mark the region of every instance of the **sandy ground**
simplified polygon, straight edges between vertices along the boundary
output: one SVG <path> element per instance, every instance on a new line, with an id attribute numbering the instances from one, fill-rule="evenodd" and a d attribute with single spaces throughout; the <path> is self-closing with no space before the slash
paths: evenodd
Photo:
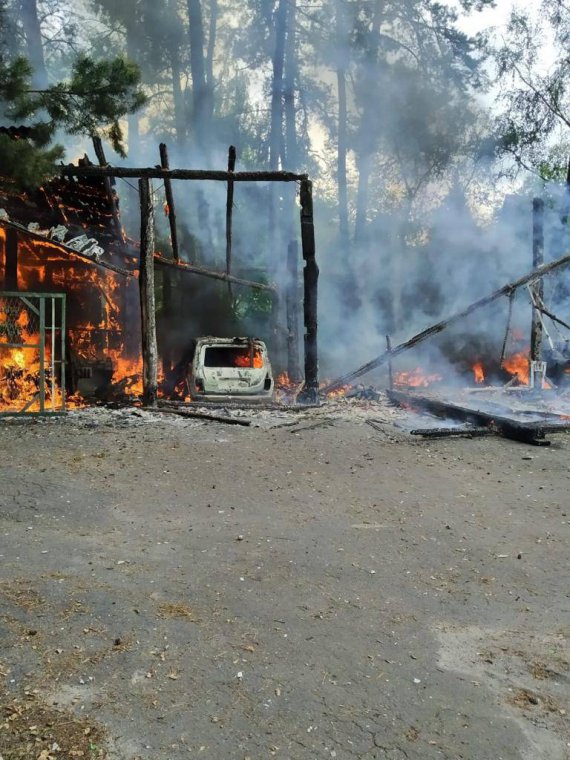
<path id="1" fill-rule="evenodd" d="M 247 428 L 148 415 L 99 412 L 74 414 L 55 421 L 0 422 L 0 670 L 3 679 L 0 750 L 3 760 L 105 757 L 124 760 L 311 758 L 516 760 L 563 760 L 570 757 L 569 696 L 569 437 L 558 434 L 549 448 L 535 448 L 499 438 L 419 440 L 397 431 L 390 423 L 369 427 L 365 409 L 352 415 L 276 418 L 269 424 Z"/>

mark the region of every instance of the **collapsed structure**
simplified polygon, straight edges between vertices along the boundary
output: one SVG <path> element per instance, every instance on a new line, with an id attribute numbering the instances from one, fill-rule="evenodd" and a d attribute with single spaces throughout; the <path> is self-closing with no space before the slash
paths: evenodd
<path id="1" fill-rule="evenodd" d="M 271 296 L 274 327 L 286 311 L 285 341 L 288 348 L 288 365 L 298 367 L 298 273 L 296 241 L 290 241 L 287 252 L 289 282 L 283 294 L 274 285 L 234 276 L 231 270 L 231 248 L 227 253 L 226 272 L 213 271 L 184 260 L 179 254 L 172 179 L 225 181 L 228 188 L 227 238 L 231 246 L 231 217 L 234 181 L 300 182 L 302 250 L 306 265 L 304 274 L 305 368 L 304 401 L 316 402 L 318 390 L 316 326 L 317 277 L 312 212 L 312 188 L 307 176 L 281 172 L 235 173 L 229 165 L 227 172 L 169 170 L 166 147 L 161 145 L 161 167 L 153 169 L 122 169 L 106 165 L 100 141 L 94 141 L 100 165 L 95 167 L 86 156 L 75 165 L 62 167 L 61 175 L 37 190 L 17 193 L 6 180 L 0 194 L 0 412 L 55 412 L 88 397 L 119 399 L 142 396 L 144 403 L 155 403 L 159 384 L 165 394 L 187 393 L 187 370 L 194 357 L 181 350 L 177 356 L 165 350 L 160 357 L 157 343 L 154 270 L 173 270 L 267 292 Z M 139 178 L 141 225 L 140 244 L 129 239 L 122 230 L 114 181 L 118 175 Z M 161 178 L 165 186 L 173 255 L 169 257 L 156 253 L 154 241 L 154 214 L 151 177 Z M 261 384 L 265 395 L 273 390 L 273 379 L 266 353 L 267 372 Z M 8 130 L 14 139 L 25 139 L 25 131 Z M 234 386 L 243 393 L 244 385 L 240 380 Z M 260 392 L 256 381 L 252 393 Z"/>

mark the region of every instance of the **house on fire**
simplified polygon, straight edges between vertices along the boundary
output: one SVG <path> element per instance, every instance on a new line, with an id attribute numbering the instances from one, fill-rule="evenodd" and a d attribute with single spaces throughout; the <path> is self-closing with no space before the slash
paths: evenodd
<path id="1" fill-rule="evenodd" d="M 314 401 L 318 396 L 316 322 L 318 269 L 315 260 L 312 209 L 312 186 L 307 176 L 284 172 L 242 172 L 168 169 L 167 161 L 154 168 L 130 169 L 107 166 L 96 138 L 94 143 L 100 166 L 93 165 L 86 156 L 75 165 L 62 166 L 60 176 L 35 189 L 19 193 L 6 177 L 0 185 L 0 412 L 28 410 L 39 394 L 39 411 L 44 411 L 44 401 L 51 396 L 52 410 L 57 385 L 67 393 L 78 391 L 83 396 L 123 397 L 142 394 L 145 402 L 156 398 L 159 373 L 167 393 L 175 392 L 177 382 L 186 377 L 180 366 L 189 347 L 181 344 L 173 347 L 168 329 L 161 330 L 161 314 L 156 313 L 154 271 L 158 271 L 163 314 L 168 310 L 171 279 L 166 272 L 175 271 L 266 292 L 271 300 L 271 334 L 281 333 L 281 345 L 286 347 L 289 367 L 298 367 L 299 286 L 296 242 L 292 241 L 284 252 L 289 278 L 285 293 L 280 294 L 274 284 L 253 281 L 233 275 L 229 251 L 225 273 L 184 261 L 177 253 L 174 203 L 171 179 L 224 181 L 228 189 L 226 236 L 231 246 L 231 217 L 234 182 L 300 182 L 301 240 L 304 261 L 305 377 L 304 392 Z M 138 177 L 141 220 L 141 242 L 135 244 L 122 230 L 115 177 Z M 152 177 L 164 180 L 173 254 L 168 258 L 155 251 Z M 45 302 L 47 293 L 52 295 L 51 317 L 40 317 L 41 308 L 28 302 L 31 296 Z M 15 139 L 25 139 L 25 128 L 0 128 Z M 60 359 L 55 359 L 56 344 L 60 346 Z M 188 318 L 181 311 L 178 321 Z M 161 159 L 167 153 L 161 144 Z"/>
<path id="2" fill-rule="evenodd" d="M 72 393 L 80 386 L 85 393 L 96 392 L 100 387 L 125 380 L 125 391 L 131 384 L 127 378 L 140 380 L 140 309 L 137 284 L 138 250 L 122 233 L 118 216 L 118 199 L 111 185 L 100 179 L 59 177 L 34 190 L 19 193 L 5 180 L 0 188 L 0 291 L 7 293 L 65 294 L 65 312 L 67 387 Z M 19 328 L 13 336 L 11 349 L 4 348 L 0 340 L 0 370 L 18 366 L 18 343 L 29 344 L 40 338 L 31 334 L 25 314 L 19 313 Z M 12 407 L 11 402 L 26 400 L 10 398 L 17 390 L 14 367 L 11 373 L 12 381 L 10 391 L 0 389 L 0 406 Z M 80 166 L 90 164 L 86 156 L 78 162 Z"/>

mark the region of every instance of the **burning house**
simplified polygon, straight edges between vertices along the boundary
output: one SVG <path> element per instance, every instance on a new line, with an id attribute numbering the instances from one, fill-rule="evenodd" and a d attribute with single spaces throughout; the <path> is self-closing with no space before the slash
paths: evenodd
<path id="1" fill-rule="evenodd" d="M 0 311 L 0 411 L 57 411 L 62 409 L 65 392 L 78 401 L 81 395 L 90 396 L 112 388 L 125 394 L 140 392 L 141 369 L 139 300 L 136 274 L 138 253 L 135 245 L 123 236 L 118 219 L 118 202 L 115 192 L 101 180 L 61 177 L 32 192 L 17 193 L 9 189 L 0 191 Z M 39 375 L 47 378 L 45 389 Z M 86 157 L 78 165 L 89 164 Z"/>
<path id="2" fill-rule="evenodd" d="M 161 391 L 169 396 L 177 392 L 188 399 L 250 395 L 264 398 L 273 393 L 273 376 L 265 343 L 246 337 L 244 347 L 215 342 L 199 343 L 200 351 L 189 350 L 198 345 L 178 346 L 178 353 L 166 348 L 160 356 L 157 345 L 154 270 L 170 269 L 268 291 L 276 304 L 280 299 L 274 286 L 233 276 L 228 263 L 226 272 L 211 271 L 182 260 L 177 250 L 174 201 L 170 178 L 227 180 L 228 190 L 235 180 L 301 181 L 303 256 L 310 264 L 305 277 L 306 361 L 308 395 L 315 401 L 318 388 L 316 346 L 316 275 L 310 184 L 305 175 L 288 175 L 284 173 L 171 172 L 167 169 L 130 170 L 94 166 L 86 156 L 75 166 L 62 167 L 62 174 L 40 188 L 19 194 L 6 181 L 0 192 L 0 414 L 26 411 L 56 412 L 91 399 L 122 400 L 142 396 L 145 403 L 155 401 L 160 379 Z M 121 225 L 115 175 L 139 176 L 141 215 L 141 244 L 126 237 Z M 165 183 L 173 252 L 171 259 L 156 252 L 154 244 L 154 215 L 149 173 L 155 172 Z M 286 299 L 288 331 L 286 338 L 290 356 L 298 350 L 296 341 L 297 301 L 297 263 L 291 266 L 295 282 L 289 286 Z M 13 130 L 17 139 L 26 138 Z"/>

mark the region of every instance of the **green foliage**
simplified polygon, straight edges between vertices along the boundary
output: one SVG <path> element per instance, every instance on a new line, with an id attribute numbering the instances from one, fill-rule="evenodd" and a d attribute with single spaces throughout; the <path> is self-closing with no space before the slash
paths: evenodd
<path id="1" fill-rule="evenodd" d="M 542 161 L 538 167 L 538 173 L 541 180 L 547 183 L 556 183 L 561 184 L 566 180 L 567 170 L 567 166 L 562 163 L 553 163 L 546 161 Z"/>
<path id="2" fill-rule="evenodd" d="M 2 155 L 2 175 L 8 177 L 19 187 L 23 188 L 36 186 L 40 182 L 55 174 L 55 163 L 63 158 L 64 150 L 60 145 L 47 150 L 37 148 L 31 141 L 24 139 L 14 140 L 6 135 L 0 135 L 0 155 Z"/>
<path id="3" fill-rule="evenodd" d="M 70 80 L 50 87 L 47 91 L 37 94 L 36 106 L 46 110 L 54 124 L 61 125 L 71 134 L 83 134 L 91 136 L 102 134 L 110 141 L 115 151 L 124 157 L 126 154 L 119 119 L 126 114 L 139 110 L 147 102 L 144 93 L 139 89 L 140 73 L 137 65 L 121 57 L 106 61 L 94 61 L 86 55 L 81 55 L 74 64 Z"/>
<path id="4" fill-rule="evenodd" d="M 270 292 L 254 289 L 236 288 L 237 294 L 233 299 L 232 308 L 237 319 L 243 320 L 247 318 L 252 318 L 270 314 L 272 309 L 272 298 Z"/>
<path id="5" fill-rule="evenodd" d="M 570 74 L 570 59 L 567 52 L 570 39 L 570 9 L 560 0 L 544 0 L 541 11 L 536 20 L 528 13 L 519 11 L 512 14 L 506 33 L 492 50 L 497 70 L 497 80 L 500 87 L 503 113 L 497 120 L 496 127 L 501 136 L 498 153 L 510 156 L 514 161 L 514 167 L 528 169 L 541 176 L 549 162 L 548 156 L 553 147 L 567 140 L 570 127 L 570 92 L 568 85 Z M 554 51 L 554 64 L 546 71 L 540 57 L 546 44 Z"/>
<path id="6" fill-rule="evenodd" d="M 58 128 L 70 133 L 90 136 L 101 135 L 107 138 L 120 155 L 125 156 L 123 136 L 119 121 L 123 115 L 137 111 L 145 102 L 145 96 L 139 87 L 140 75 L 137 65 L 121 57 L 106 61 L 95 61 L 84 54 L 74 62 L 69 80 L 55 84 L 42 91 L 32 90 L 30 83 L 32 70 L 26 58 L 19 57 L 11 61 L 0 60 L 0 101 L 6 117 L 16 124 L 27 123 L 29 131 L 26 139 L 3 141 L 3 172 L 23 186 L 38 184 L 55 172 L 55 162 L 63 158 L 63 149 L 58 145 L 48 148 Z"/>

